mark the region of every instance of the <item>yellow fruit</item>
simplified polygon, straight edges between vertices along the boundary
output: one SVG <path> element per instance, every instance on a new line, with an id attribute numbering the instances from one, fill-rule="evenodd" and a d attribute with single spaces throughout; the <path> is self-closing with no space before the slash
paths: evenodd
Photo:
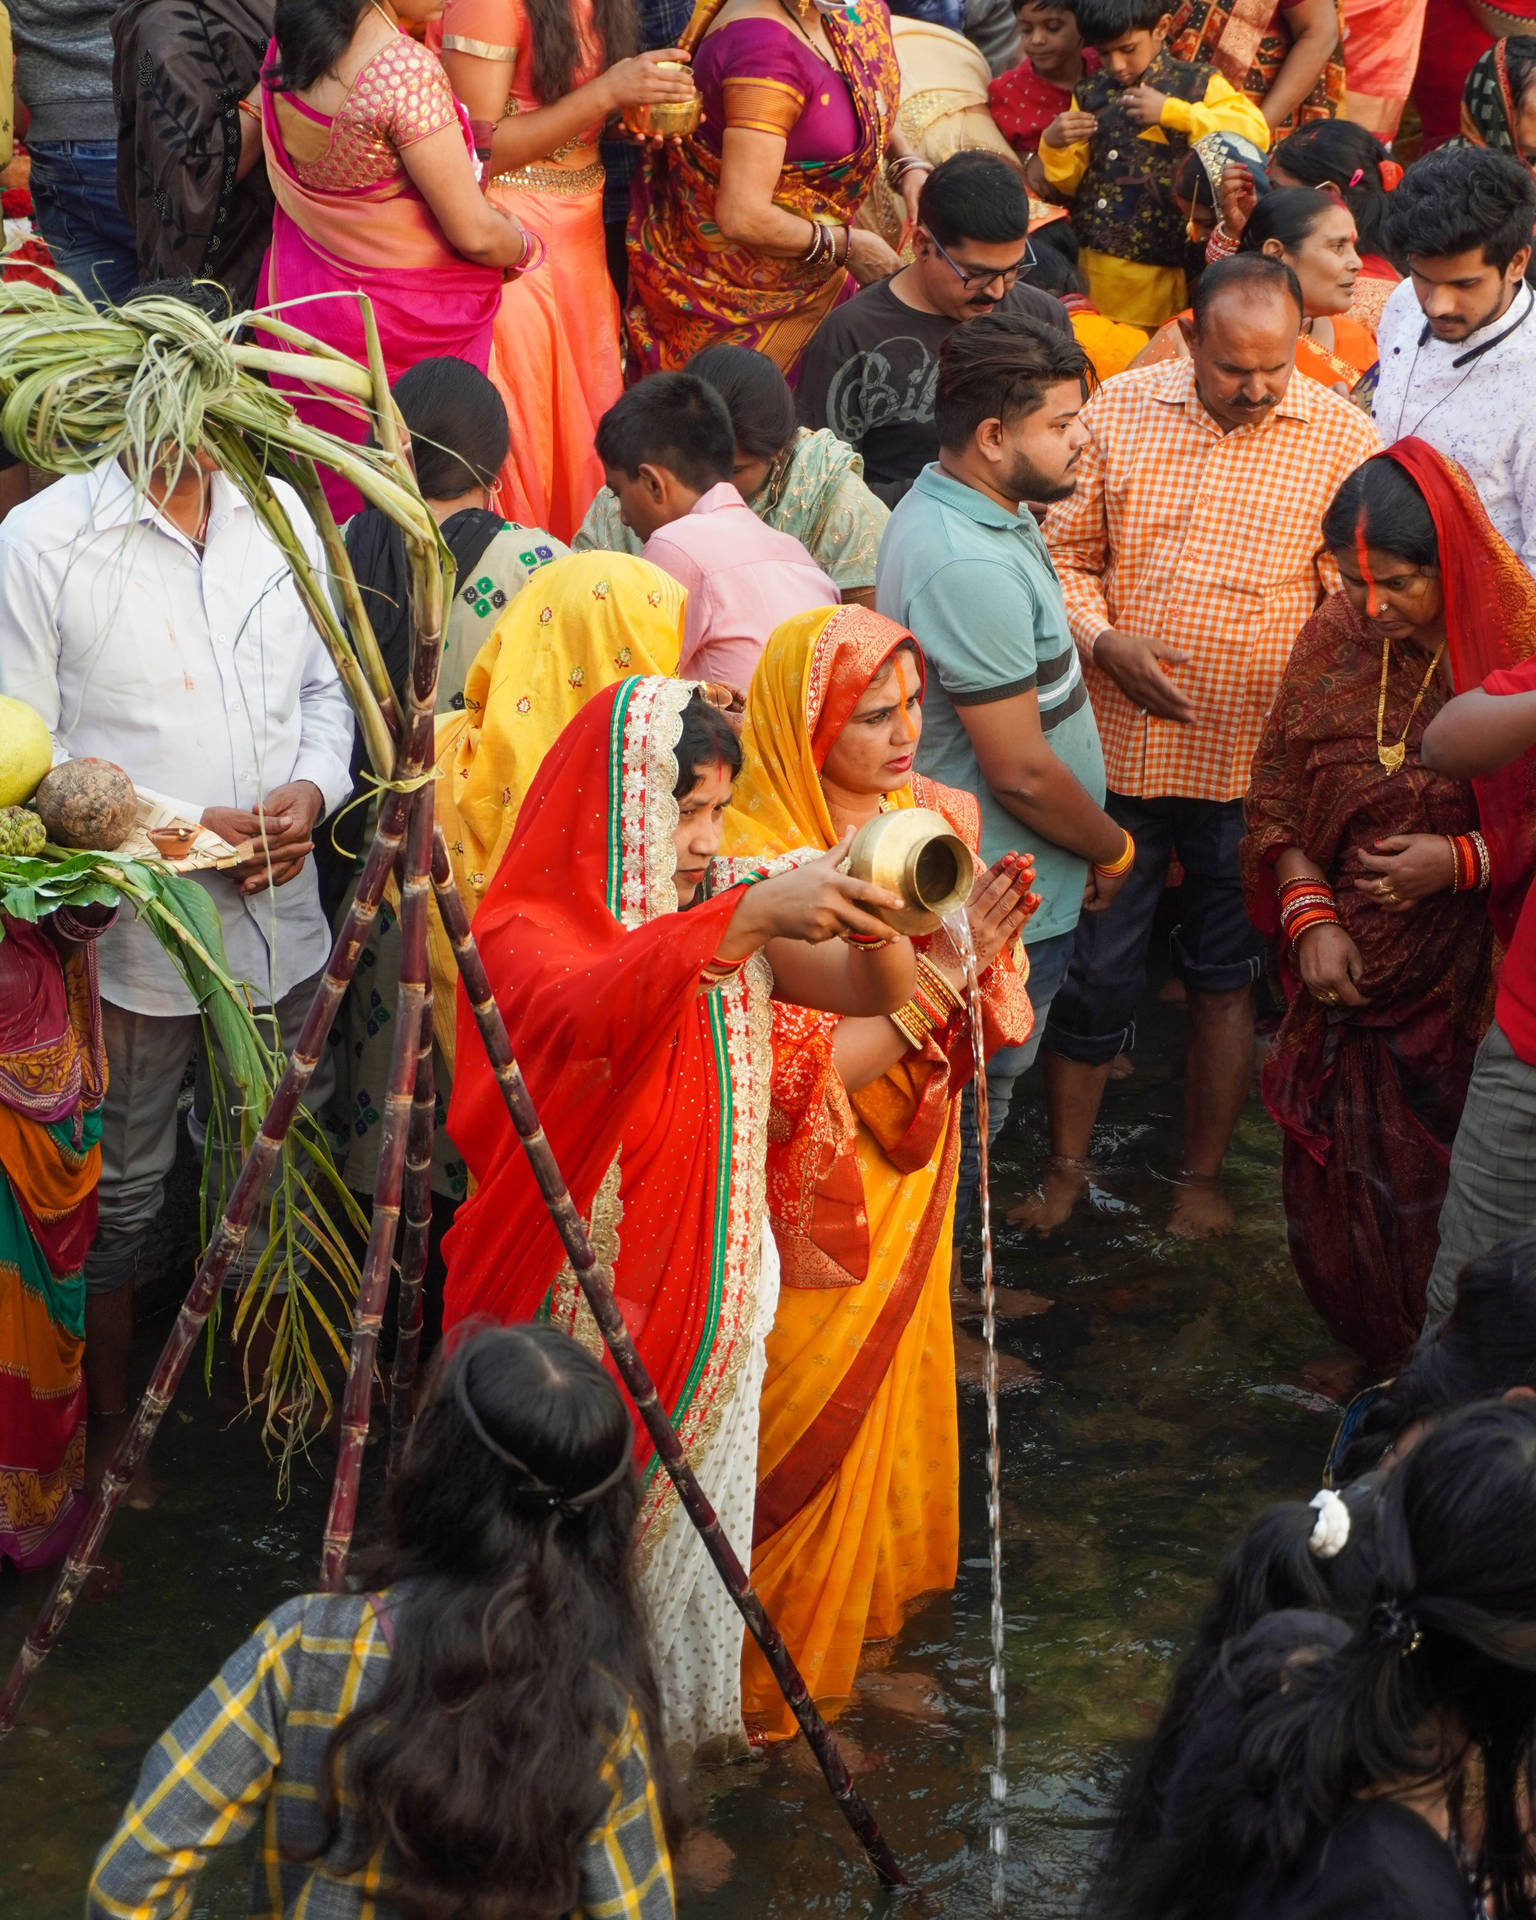
<path id="1" fill-rule="evenodd" d="M 47 727 L 39 714 L 24 702 L 0 695 L 0 806 L 16 805 L 30 799 L 53 762 L 53 744 Z"/>

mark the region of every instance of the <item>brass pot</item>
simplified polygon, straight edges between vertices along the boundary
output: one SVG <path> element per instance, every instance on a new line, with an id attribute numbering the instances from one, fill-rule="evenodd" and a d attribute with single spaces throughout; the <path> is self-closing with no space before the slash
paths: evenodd
<path id="1" fill-rule="evenodd" d="M 906 934 L 931 933 L 938 928 L 944 915 L 966 904 L 975 882 L 975 857 L 939 813 L 922 807 L 881 813 L 857 832 L 848 853 L 847 869 L 852 876 L 901 894 L 907 905 L 900 909 L 869 909 L 897 931 Z"/>
<path id="2" fill-rule="evenodd" d="M 634 105 L 626 109 L 622 120 L 632 133 L 641 137 L 679 137 L 692 133 L 699 125 L 703 115 L 702 95 L 695 89 L 691 100 Z M 682 70 L 683 63 L 674 61 L 656 62 L 658 68 Z"/>

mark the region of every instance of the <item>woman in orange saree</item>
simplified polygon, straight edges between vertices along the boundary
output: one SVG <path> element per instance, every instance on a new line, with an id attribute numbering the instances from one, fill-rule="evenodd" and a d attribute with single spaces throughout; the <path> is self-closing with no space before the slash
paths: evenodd
<path id="1" fill-rule="evenodd" d="M 760 350 L 791 376 L 806 343 L 828 312 L 857 288 L 897 270 L 899 259 L 882 237 L 851 224 L 887 160 L 911 221 L 919 185 L 928 170 L 896 125 L 900 80 L 886 0 L 865 0 L 857 7 L 816 0 L 698 0 L 681 44 L 690 52 L 704 115 L 696 131 L 647 154 L 633 184 L 628 240 L 630 290 L 626 320 L 631 358 L 640 371 L 681 368 L 699 350 L 725 340 Z"/>
<path id="2" fill-rule="evenodd" d="M 482 956 L 545 1132 L 599 1253 L 640 1353 L 727 1535 L 745 1561 L 749 1553 L 763 1344 L 778 1289 L 774 1237 L 761 1232 L 770 1068 L 769 993 L 796 990 L 869 1014 L 898 1004 L 912 983 L 911 949 L 858 907 L 894 897 L 835 873 L 830 860 L 791 862 L 783 873 L 715 857 L 738 747 L 722 716 L 685 682 L 629 678 L 592 699 L 560 736 L 530 788 L 508 851 L 473 923 Z M 460 993 L 460 1045 L 447 1126 L 477 1184 L 448 1235 L 445 1327 L 482 1314 L 505 1324 L 545 1315 L 598 1352 L 602 1348 Z M 704 1754 L 745 1748 L 739 1695 L 742 1624 L 641 1428 L 635 1458 L 645 1480 L 636 1549 L 669 1744 Z M 876 951 L 802 944 L 842 930 L 887 939 Z"/>
<path id="3" fill-rule="evenodd" d="M 529 240 L 515 220 L 487 203 L 476 182 L 468 125 L 436 57 L 398 28 L 397 13 L 411 13 L 405 1 L 394 11 L 360 0 L 351 42 L 338 58 L 295 29 L 269 46 L 261 94 L 263 144 L 277 209 L 261 278 L 261 304 L 285 309 L 284 318 L 366 365 L 368 352 L 360 301 L 336 296 L 362 293 L 371 301 L 390 384 L 425 356 L 450 355 L 486 371 L 504 274 L 529 261 Z M 358 444 L 367 438 L 371 422 L 364 407 L 317 396 L 308 386 L 274 375 L 305 421 Z M 356 490 L 321 468 L 326 494 L 339 520 L 362 505 Z"/>
<path id="4" fill-rule="evenodd" d="M 82 1260 L 94 1234 L 105 1070 L 92 942 L 99 931 L 65 909 L 39 927 L 5 917 L 0 950 L 0 1133 L 0 1565 L 9 1558 L 21 1571 L 49 1564 L 67 1551 L 85 1511 L 86 1396 L 82 1376 L 85 1294 Z"/>
<path id="5" fill-rule="evenodd" d="M 919 939 L 920 988 L 949 1010 L 946 1023 L 914 1022 L 906 1008 L 889 1024 L 880 1052 L 828 1014 L 775 1005 L 767 1202 L 783 1265 L 779 1310 L 768 1344 L 760 1428 L 753 1580 L 822 1711 L 836 1711 L 850 1696 L 865 1640 L 892 1636 L 917 1601 L 954 1585 L 958 1548 L 958 1441 L 949 1289 L 951 1228 L 958 1165 L 960 1093 L 973 1068 L 969 1032 L 957 1015 L 961 969 L 947 932 Z M 922 806 L 938 810 L 974 851 L 980 826 L 973 796 L 929 782 L 911 770 L 921 726 L 922 657 L 909 633 L 873 611 L 846 606 L 801 614 L 775 631 L 753 677 L 743 741 L 745 762 L 725 828 L 728 850 L 762 858 L 796 845 L 832 848 L 846 828 L 881 811 Z M 1019 934 L 1033 905 L 1027 864 L 1011 859 L 980 881 L 969 911 L 985 993 L 988 1050 L 1025 1041 L 1033 1024 Z M 789 1737 L 796 1727 L 755 1644 L 746 1646 L 742 1696 L 750 1727 L 766 1738 Z"/>

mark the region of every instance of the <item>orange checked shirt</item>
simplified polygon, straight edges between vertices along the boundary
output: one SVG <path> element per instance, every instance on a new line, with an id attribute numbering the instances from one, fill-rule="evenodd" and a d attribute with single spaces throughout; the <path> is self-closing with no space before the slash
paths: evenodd
<path id="1" fill-rule="evenodd" d="M 1098 720 L 1110 791 L 1132 797 L 1185 797 L 1225 802 L 1246 792 L 1254 752 L 1296 636 L 1321 599 L 1340 584 L 1331 557 L 1321 548 L 1321 516 L 1345 475 L 1381 448 L 1367 415 L 1301 373 L 1294 373 L 1282 402 L 1260 423 L 1223 434 L 1196 397 L 1192 362 L 1182 360 L 1131 370 L 1105 383 L 1081 416 L 1090 433 L 1073 495 L 1052 505 L 1044 527 Z M 1095 638 L 1110 627 L 1187 652 L 1188 664 L 1163 669 L 1194 704 L 1196 718 L 1186 725 L 1141 712 L 1090 659 Z"/>

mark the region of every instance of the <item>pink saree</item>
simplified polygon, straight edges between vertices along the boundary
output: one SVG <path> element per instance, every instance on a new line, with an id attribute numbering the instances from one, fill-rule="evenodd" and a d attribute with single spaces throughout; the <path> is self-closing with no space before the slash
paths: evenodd
<path id="1" fill-rule="evenodd" d="M 273 233 L 260 280 L 262 305 L 286 308 L 284 318 L 366 364 L 366 346 L 360 304 L 345 294 L 365 294 L 372 304 L 390 383 L 424 356 L 443 355 L 465 359 L 485 372 L 502 291 L 502 270 L 471 262 L 455 252 L 398 158 L 398 146 L 424 134 L 417 128 L 398 136 L 389 119 L 400 99 L 419 103 L 429 91 L 450 100 L 472 154 L 468 125 L 434 56 L 403 34 L 357 76 L 347 106 L 367 87 L 363 103 L 380 102 L 379 136 L 396 144 L 395 165 L 381 177 L 350 184 L 306 185 L 283 140 L 274 90 L 262 89 L 264 148 L 276 204 Z M 364 409 L 318 395 L 310 386 L 274 376 L 306 422 L 356 444 L 366 441 L 372 423 Z M 328 500 L 339 521 L 362 505 L 354 488 L 322 470 Z M 336 134 L 342 123 L 285 94 L 288 106 Z M 410 71 L 424 62 L 436 70 L 428 76 Z M 275 40 L 268 48 L 269 65 L 277 56 Z M 324 161 L 305 170 L 321 172 Z"/>

